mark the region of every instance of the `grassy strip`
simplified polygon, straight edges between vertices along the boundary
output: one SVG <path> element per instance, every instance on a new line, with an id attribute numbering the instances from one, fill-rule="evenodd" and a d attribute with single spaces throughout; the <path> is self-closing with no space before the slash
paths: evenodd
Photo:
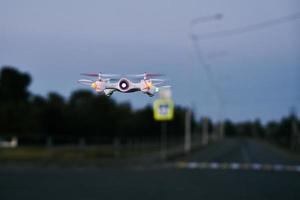
<path id="1" fill-rule="evenodd" d="M 54 147 L 50 148 L 38 147 L 21 147 L 10 149 L 0 149 L 0 162 L 7 161 L 48 161 L 46 162 L 53 161 L 88 161 L 106 159 L 114 159 L 134 157 L 143 155 L 149 153 L 153 152 L 157 149 L 151 147 L 139 149 L 126 148 L 118 149 L 112 147 L 114 146 L 101 146 L 80 148 L 78 147 L 73 147 L 67 146 L 69 147 Z"/>

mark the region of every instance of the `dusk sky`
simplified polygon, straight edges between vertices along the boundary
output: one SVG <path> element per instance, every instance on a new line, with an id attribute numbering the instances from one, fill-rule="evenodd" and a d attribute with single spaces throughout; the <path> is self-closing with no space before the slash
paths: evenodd
<path id="1" fill-rule="evenodd" d="M 79 73 L 88 72 L 119 73 L 136 73 L 151 72 L 167 74 L 173 89 L 173 96 L 176 104 L 193 107 L 198 116 L 209 116 L 216 120 L 222 117 L 238 121 L 259 118 L 266 120 L 279 119 L 290 112 L 291 107 L 296 107 L 300 113 L 300 18 L 263 29 L 232 36 L 200 40 L 198 44 L 206 61 L 210 64 L 215 83 L 220 89 L 219 98 L 202 65 L 198 63 L 189 34 L 189 25 L 191 19 L 221 13 L 223 17 L 219 20 L 196 24 L 194 31 L 200 35 L 255 24 L 300 12 L 300 0 L 254 0 L 250 1 L 232 0 L 155 0 L 147 1 L 137 0 L 111 1 L 93 0 L 86 1 L 64 0 L 41 1 L 37 0 L 0 0 L 0 66 L 9 65 L 30 73 L 33 79 L 30 89 L 33 93 L 44 95 L 51 91 L 58 92 L 67 98 L 75 89 L 83 89 L 76 81 L 81 78 Z M 120 102 L 129 101 L 136 109 L 152 103 L 153 99 L 140 93 L 130 94 L 114 93 L 113 98 Z"/>

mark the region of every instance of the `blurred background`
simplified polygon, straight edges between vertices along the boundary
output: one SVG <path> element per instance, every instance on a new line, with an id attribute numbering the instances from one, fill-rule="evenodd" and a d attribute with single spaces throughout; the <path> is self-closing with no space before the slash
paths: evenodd
<path id="1" fill-rule="evenodd" d="M 147 2 L 135 0 L 117 1 L 71 1 L 1 0 L 0 6 L 0 199 L 66 199 L 132 198 L 145 199 L 220 199 L 300 199 L 300 122 L 299 118 L 300 100 L 299 84 L 300 80 L 300 25 L 300 3 L 296 0 L 225 1 L 213 0 L 161 1 L 155 0 Z M 80 73 L 97 73 L 138 74 L 146 72 L 166 74 L 172 89 L 172 98 L 175 103 L 173 120 L 164 122 L 156 121 L 153 116 L 153 103 L 160 95 L 151 98 L 141 93 L 114 93 L 110 98 L 76 84 Z"/>

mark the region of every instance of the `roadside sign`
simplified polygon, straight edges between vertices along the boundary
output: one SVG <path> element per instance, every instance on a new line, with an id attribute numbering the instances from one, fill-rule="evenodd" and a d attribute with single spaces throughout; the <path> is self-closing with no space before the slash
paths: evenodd
<path id="1" fill-rule="evenodd" d="M 172 97 L 172 93 L 170 89 L 171 88 L 161 88 L 159 91 L 159 95 L 161 99 L 171 99 Z"/>
<path id="2" fill-rule="evenodd" d="M 168 121 L 173 119 L 174 115 L 174 104 L 172 99 L 158 99 L 156 100 L 155 100 L 153 105 L 154 115 L 154 119 L 158 121 Z"/>

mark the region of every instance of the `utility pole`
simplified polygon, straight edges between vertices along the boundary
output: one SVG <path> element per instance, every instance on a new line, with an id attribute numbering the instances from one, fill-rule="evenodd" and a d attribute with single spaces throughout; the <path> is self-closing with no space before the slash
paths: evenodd
<path id="1" fill-rule="evenodd" d="M 191 122 L 192 116 L 191 116 L 192 114 L 190 109 L 187 109 L 185 113 L 185 129 L 184 146 L 184 150 L 186 154 L 189 154 L 191 150 Z"/>
<path id="2" fill-rule="evenodd" d="M 202 121 L 202 142 L 201 142 L 203 146 L 206 146 L 208 143 L 208 118 L 206 117 L 204 117 Z"/>
<path id="3" fill-rule="evenodd" d="M 298 128 L 297 119 L 297 111 L 295 107 L 292 107 L 291 110 L 292 123 L 291 126 L 292 133 L 291 140 L 291 146 L 292 150 L 298 150 L 300 143 L 300 133 Z"/>
<path id="4" fill-rule="evenodd" d="M 222 140 L 224 137 L 224 123 L 223 119 L 222 119 L 219 124 L 220 130 L 219 129 L 220 133 L 220 138 L 218 139 Z"/>
<path id="5" fill-rule="evenodd" d="M 211 70 L 211 66 L 206 60 L 202 53 L 202 50 L 199 44 L 199 34 L 195 32 L 194 28 L 195 28 L 196 25 L 203 23 L 209 23 L 209 22 L 221 20 L 224 16 L 220 13 L 217 13 L 217 14 L 198 17 L 191 20 L 189 26 L 189 35 L 195 52 L 199 63 L 203 68 L 205 71 L 207 78 L 215 93 L 216 99 L 218 101 L 217 110 L 220 120 L 220 126 L 214 127 L 215 132 L 214 130 L 213 136 L 216 138 L 221 137 L 219 138 L 223 138 L 224 127 L 223 124 L 223 117 L 222 110 L 224 105 L 220 87 L 219 86 L 216 82 L 212 72 Z"/>
<path id="6" fill-rule="evenodd" d="M 164 160 L 167 158 L 167 122 L 161 122 L 161 159 Z"/>

